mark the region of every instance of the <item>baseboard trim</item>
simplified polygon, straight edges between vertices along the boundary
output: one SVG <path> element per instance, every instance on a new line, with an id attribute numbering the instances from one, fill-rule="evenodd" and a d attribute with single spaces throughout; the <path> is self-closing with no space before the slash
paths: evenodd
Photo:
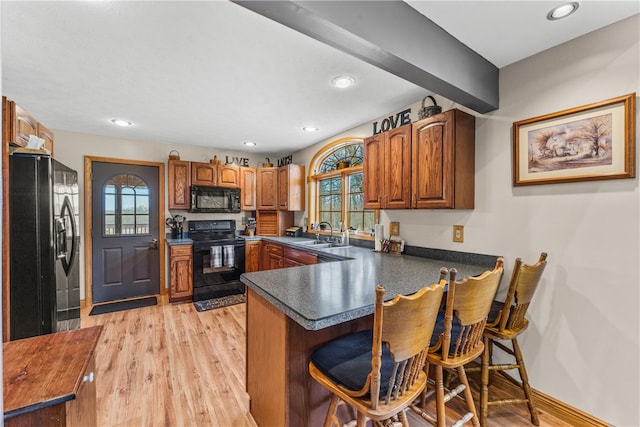
<path id="1" fill-rule="evenodd" d="M 612 425 L 594 416 L 556 399 L 537 390 L 533 389 L 532 390 L 536 405 L 545 412 L 571 425 L 582 426 L 611 427 Z"/>
<path id="2" fill-rule="evenodd" d="M 535 400 L 535 404 L 539 410 L 549 414 L 558 419 L 571 425 L 578 426 L 611 427 L 612 425 L 572 406 L 553 397 L 532 388 L 533 396 Z M 492 380 L 494 385 L 504 391 L 510 393 L 522 393 L 521 389 L 502 375 L 493 375 Z"/>

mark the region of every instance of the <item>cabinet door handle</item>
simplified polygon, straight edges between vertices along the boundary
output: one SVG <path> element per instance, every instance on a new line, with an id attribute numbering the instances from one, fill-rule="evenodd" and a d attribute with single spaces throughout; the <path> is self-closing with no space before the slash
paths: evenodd
<path id="1" fill-rule="evenodd" d="M 90 383 L 94 381 L 94 372 L 91 372 L 87 375 L 83 376 L 83 382 L 88 382 Z"/>

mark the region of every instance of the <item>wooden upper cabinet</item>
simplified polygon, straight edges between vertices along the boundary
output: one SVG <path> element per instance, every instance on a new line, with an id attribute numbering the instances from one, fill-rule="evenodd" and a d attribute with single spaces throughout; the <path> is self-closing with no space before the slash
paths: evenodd
<path id="1" fill-rule="evenodd" d="M 240 167 L 240 177 L 241 199 L 241 210 L 252 211 L 257 209 L 256 190 L 256 168 L 250 167 Z"/>
<path id="2" fill-rule="evenodd" d="M 51 154 L 52 158 L 54 154 L 53 150 L 54 146 L 54 134 L 50 130 L 40 123 L 38 123 L 38 128 L 37 136 L 45 141 L 44 146 Z"/>
<path id="3" fill-rule="evenodd" d="M 385 133 L 385 146 L 384 150 L 385 154 L 384 169 L 385 177 L 384 184 L 384 191 L 385 197 L 384 208 L 391 209 L 399 209 L 410 208 L 411 204 L 411 138 L 411 125 L 409 124 L 389 131 Z"/>
<path id="4" fill-rule="evenodd" d="M 3 138 L 12 145 L 22 147 L 26 147 L 31 135 L 44 139 L 44 146 L 53 156 L 54 136 L 53 132 L 39 122 L 31 115 L 13 101 L 12 101 L 3 96 Z"/>
<path id="5" fill-rule="evenodd" d="M 257 210 L 277 210 L 278 206 L 278 168 L 273 167 L 269 168 L 257 168 Z"/>
<path id="6" fill-rule="evenodd" d="M 29 140 L 30 135 L 38 136 L 38 122 L 28 113 L 18 105 L 15 103 L 14 115 L 15 113 L 14 120 L 14 138 L 10 141 L 18 146 L 25 147 Z"/>
<path id="7" fill-rule="evenodd" d="M 217 170 L 217 186 L 238 188 L 241 186 L 240 181 L 240 167 L 236 165 L 228 164 L 220 164 L 216 166 Z"/>
<path id="8" fill-rule="evenodd" d="M 168 160 L 168 177 L 169 199 L 168 208 L 173 209 L 188 210 L 190 207 L 190 189 L 191 181 L 190 162 L 188 161 L 176 160 Z"/>
<path id="9" fill-rule="evenodd" d="M 382 208 L 382 204 L 384 184 L 384 134 L 380 133 L 365 139 L 363 145 L 364 156 L 363 169 L 363 174 L 364 180 L 363 184 L 364 196 L 364 207 L 370 209 L 378 209 Z"/>
<path id="10" fill-rule="evenodd" d="M 302 165 L 289 164 L 278 168 L 278 210 L 297 211 L 304 210 L 305 180 L 305 167 Z"/>
<path id="11" fill-rule="evenodd" d="M 191 185 L 213 186 L 217 185 L 217 171 L 216 166 L 209 163 L 191 162 Z"/>
<path id="12" fill-rule="evenodd" d="M 364 142 L 364 186 L 365 208 L 376 209 L 405 209 L 411 207 L 411 173 L 412 169 L 411 148 L 411 123 L 398 128 L 366 138 Z"/>
<path id="13" fill-rule="evenodd" d="M 475 117 L 456 109 L 453 109 L 416 122 L 412 126 L 412 153 L 413 171 L 412 176 L 413 208 L 441 208 L 474 209 L 475 139 Z"/>

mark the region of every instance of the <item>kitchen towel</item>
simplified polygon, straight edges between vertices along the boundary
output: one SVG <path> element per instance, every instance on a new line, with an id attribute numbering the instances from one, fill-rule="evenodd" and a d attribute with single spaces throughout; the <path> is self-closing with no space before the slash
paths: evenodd
<path id="1" fill-rule="evenodd" d="M 210 267 L 213 268 L 217 268 L 222 267 L 222 259 L 223 261 L 222 254 L 222 246 L 211 246 L 210 249 Z"/>
<path id="2" fill-rule="evenodd" d="M 377 251 L 381 251 L 382 249 L 382 241 L 384 238 L 384 228 L 382 224 L 375 224 L 374 227 L 374 250 Z"/>
<path id="3" fill-rule="evenodd" d="M 233 268 L 234 266 L 234 246 L 232 245 L 224 245 L 223 247 L 224 259 L 224 265 L 228 267 Z"/>

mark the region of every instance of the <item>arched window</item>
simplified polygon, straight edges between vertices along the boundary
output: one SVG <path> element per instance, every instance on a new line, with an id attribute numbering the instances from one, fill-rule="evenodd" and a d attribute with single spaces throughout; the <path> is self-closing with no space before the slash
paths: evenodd
<path id="1" fill-rule="evenodd" d="M 363 237 L 372 230 L 377 219 L 378 211 L 373 209 L 364 209 L 363 180 L 363 140 L 359 138 L 345 138 L 333 142 L 322 148 L 311 161 L 309 178 L 310 200 L 309 220 L 311 224 L 317 224 L 321 222 L 328 222 L 337 231 L 349 229 L 359 231 Z"/>
<path id="2" fill-rule="evenodd" d="M 113 177 L 107 182 L 103 189 L 104 207 L 104 236 L 111 236 L 149 234 L 149 190 L 146 182 L 137 176 L 128 174 L 121 174 Z"/>

